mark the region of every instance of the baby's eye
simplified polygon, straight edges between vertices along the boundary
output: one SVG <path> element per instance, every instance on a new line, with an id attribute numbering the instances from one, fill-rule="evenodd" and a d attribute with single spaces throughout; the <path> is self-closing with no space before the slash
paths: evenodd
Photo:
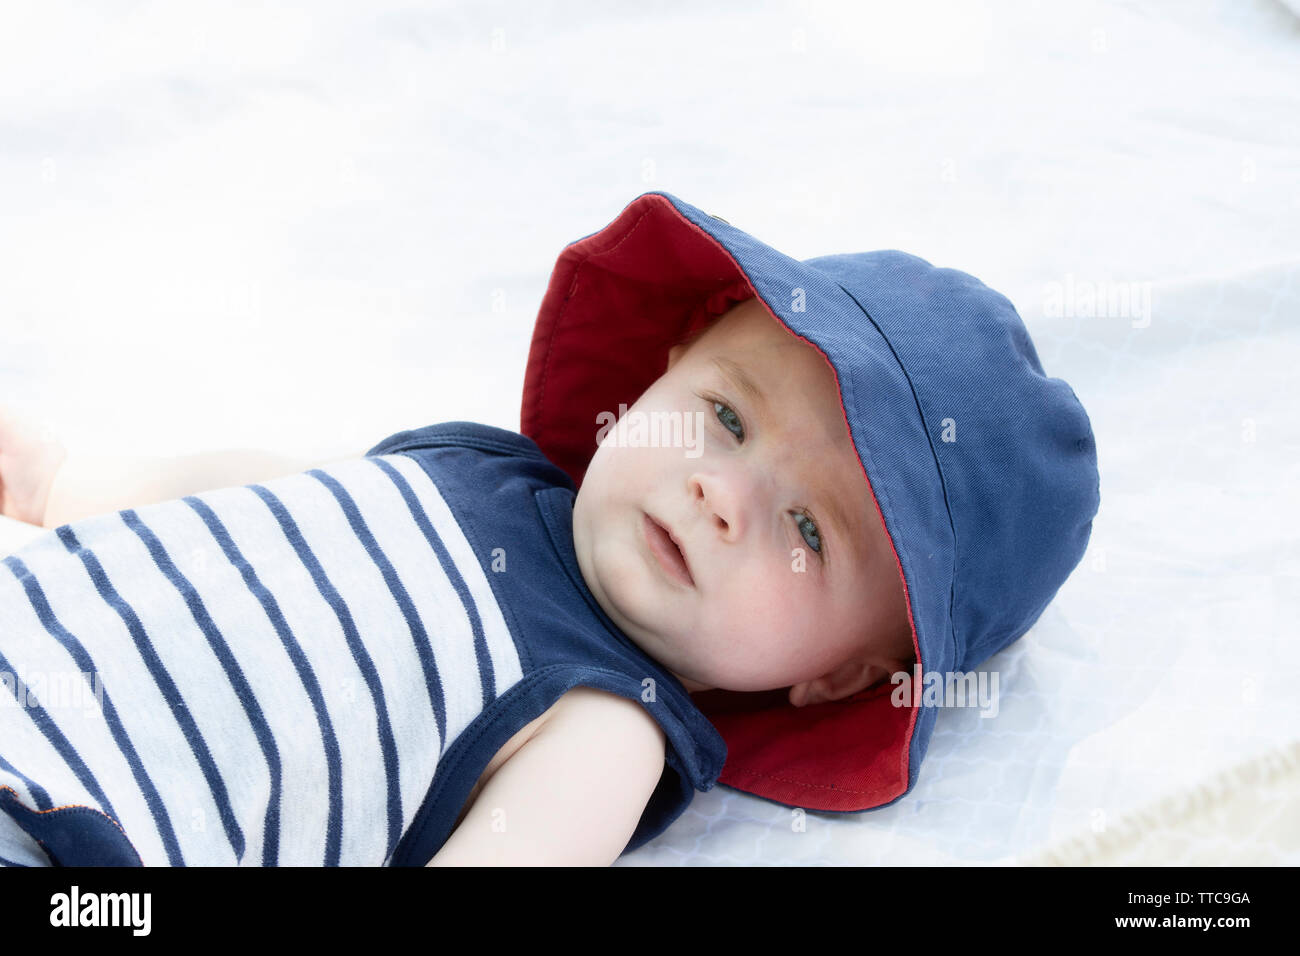
<path id="1" fill-rule="evenodd" d="M 744 429 L 737 414 L 729 406 L 715 400 L 712 402 L 716 417 L 741 443 L 744 439 Z M 796 517 L 796 522 L 804 539 L 815 552 L 821 554 L 821 538 L 815 522 L 808 515 L 798 512 L 791 512 Z"/>
<path id="2" fill-rule="evenodd" d="M 743 442 L 744 435 L 743 428 L 737 415 L 731 408 L 719 402 L 715 401 L 713 403 L 715 412 L 720 422 L 740 440 Z M 732 423 L 739 429 L 738 433 L 731 428 Z M 725 416 L 721 413 L 726 412 Z"/>
<path id="3" fill-rule="evenodd" d="M 795 511 L 796 522 L 807 541 L 814 551 L 820 553 L 820 537 L 815 524 L 809 517 Z"/>

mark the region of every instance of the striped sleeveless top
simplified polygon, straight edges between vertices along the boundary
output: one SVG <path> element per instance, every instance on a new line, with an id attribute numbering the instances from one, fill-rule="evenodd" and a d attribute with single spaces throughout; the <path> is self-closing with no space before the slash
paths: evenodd
<path id="1" fill-rule="evenodd" d="M 637 648 L 606 616 L 581 578 L 572 544 L 573 483 L 522 434 L 468 422 L 450 422 L 395 434 L 360 458 L 265 482 L 87 518 L 53 529 L 0 562 L 0 748 L 0 863 L 15 865 L 425 865 L 445 842 L 472 787 L 500 746 L 576 685 L 595 687 L 640 701 L 663 728 L 668 742 L 664 773 L 627 848 L 635 849 L 666 829 L 698 792 L 713 788 L 725 758 L 724 742 L 675 678 Z"/>

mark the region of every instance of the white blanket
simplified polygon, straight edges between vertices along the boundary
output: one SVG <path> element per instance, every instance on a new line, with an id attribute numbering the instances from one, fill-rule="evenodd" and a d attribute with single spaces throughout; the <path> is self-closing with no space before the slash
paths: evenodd
<path id="1" fill-rule="evenodd" d="M 0 36 L 0 205 L 0 399 L 46 416 L 73 450 L 175 454 L 222 447 L 261 447 L 304 458 L 356 454 L 397 429 L 463 417 L 515 429 L 531 324 L 559 249 L 604 225 L 641 190 L 664 189 L 797 257 L 894 247 L 970 272 L 1007 295 L 1027 321 L 1047 373 L 1068 380 L 1090 413 L 1097 437 L 1102 501 L 1088 555 L 1031 632 L 985 665 L 1000 672 L 999 716 L 942 713 L 916 790 L 894 807 L 847 817 L 808 816 L 805 832 L 792 831 L 790 811 L 719 787 L 699 799 L 666 834 L 619 864 L 1000 863 L 1114 859 L 1113 835 L 1141 833 L 1142 861 L 1300 863 L 1290 816 L 1260 808 L 1295 806 L 1296 773 L 1284 771 L 1300 732 L 1294 675 L 1300 669 L 1299 422 L 1294 371 L 1300 364 L 1300 36 L 1295 14 L 1276 0 L 1065 0 L 1050 4 L 772 2 L 741 14 L 722 1 L 568 14 L 548 4 L 517 13 L 381 3 L 199 9 L 29 5 Z M 1180 800 L 1210 815 L 1168 812 Z"/>

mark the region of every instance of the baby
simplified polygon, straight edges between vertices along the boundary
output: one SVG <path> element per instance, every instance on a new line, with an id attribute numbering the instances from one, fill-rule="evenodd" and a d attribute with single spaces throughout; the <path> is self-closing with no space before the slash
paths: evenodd
<path id="1" fill-rule="evenodd" d="M 894 251 L 794 260 L 666 193 L 645 193 L 603 229 L 564 249 L 541 307 L 525 378 L 521 433 L 458 421 L 397 433 L 356 458 L 306 468 L 264 457 L 204 455 L 140 482 L 114 482 L 0 418 L 0 514 L 49 528 L 0 563 L 0 737 L 0 862 L 21 865 L 282 865 L 607 864 L 665 831 L 697 793 L 721 783 L 791 808 L 853 813 L 891 804 L 913 788 L 937 714 L 934 682 L 968 670 L 1027 631 L 1082 556 L 1099 501 L 1095 451 L 1087 416 L 1066 383 L 1047 377 L 1011 303 L 970 276 Z"/>
<path id="2" fill-rule="evenodd" d="M 596 449 L 575 502 L 573 532 L 579 567 L 594 596 L 619 629 L 693 692 L 717 688 L 748 692 L 788 687 L 790 703 L 799 706 L 847 697 L 910 665 L 913 649 L 901 579 L 843 416 L 833 371 L 814 348 L 796 339 L 754 298 L 732 307 L 697 339 L 670 348 L 667 369 L 619 421 L 619 428 Z M 703 417 L 701 454 L 690 458 L 681 447 L 638 447 L 626 437 L 633 422 L 685 412 Z"/>

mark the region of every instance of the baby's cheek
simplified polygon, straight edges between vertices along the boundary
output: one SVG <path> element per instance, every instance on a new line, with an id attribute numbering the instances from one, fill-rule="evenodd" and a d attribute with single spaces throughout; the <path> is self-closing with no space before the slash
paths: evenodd
<path id="1" fill-rule="evenodd" d="M 748 653 L 769 655 L 773 648 L 780 649 L 791 640 L 799 640 L 803 623 L 800 616 L 806 612 L 806 595 L 786 575 L 750 576 L 743 586 L 735 588 L 728 593 L 725 607 L 715 609 L 715 619 L 719 619 Z"/>
<path id="2" fill-rule="evenodd" d="M 823 597 L 817 586 L 816 571 L 810 568 L 805 571 L 793 571 L 786 567 L 778 567 L 767 577 L 751 609 L 751 613 L 762 616 L 771 635 L 771 645 L 785 657 L 805 655 L 812 646 L 824 619 Z"/>

